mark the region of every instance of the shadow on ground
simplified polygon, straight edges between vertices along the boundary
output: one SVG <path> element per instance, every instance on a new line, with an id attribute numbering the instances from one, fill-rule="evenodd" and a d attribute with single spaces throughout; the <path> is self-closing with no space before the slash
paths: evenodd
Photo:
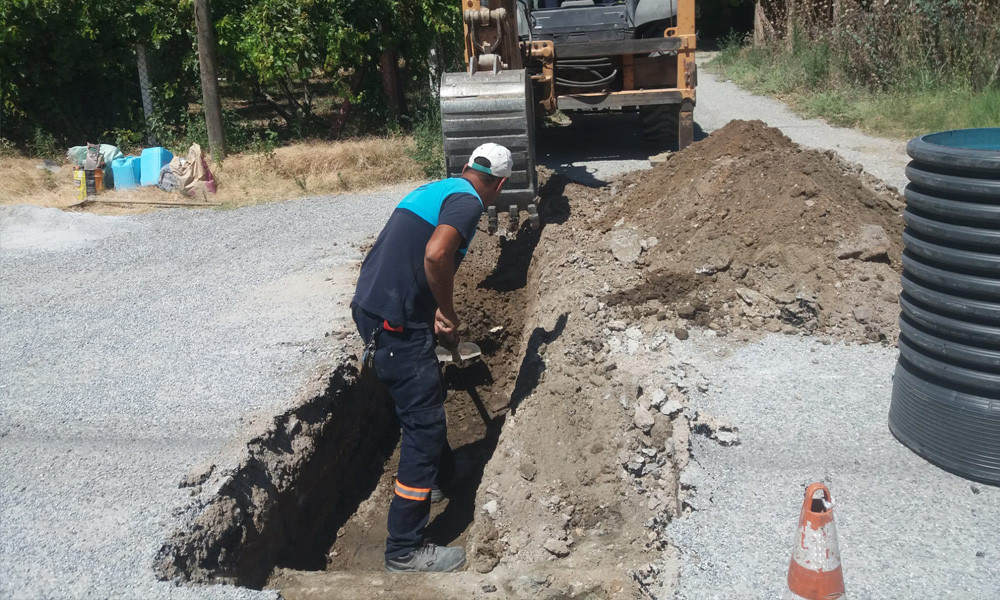
<path id="1" fill-rule="evenodd" d="M 536 164 L 547 167 L 577 183 L 593 187 L 603 186 L 612 176 L 628 171 L 647 168 L 649 157 L 667 150 L 676 150 L 676 145 L 650 143 L 643 140 L 640 132 L 638 112 L 593 112 L 589 113 L 569 113 L 571 123 L 564 126 L 536 126 Z M 695 142 L 704 139 L 707 135 L 696 121 L 695 126 Z"/>

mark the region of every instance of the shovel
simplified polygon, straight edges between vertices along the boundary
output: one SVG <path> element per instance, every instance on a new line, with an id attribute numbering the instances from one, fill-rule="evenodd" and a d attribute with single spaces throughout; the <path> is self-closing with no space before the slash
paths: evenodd
<path id="1" fill-rule="evenodd" d="M 467 366 L 481 357 L 482 352 L 478 345 L 472 342 L 460 342 L 458 346 L 455 350 L 449 350 L 441 346 L 436 346 L 436 354 L 439 361 L 444 364 L 452 363 L 461 368 Z"/>

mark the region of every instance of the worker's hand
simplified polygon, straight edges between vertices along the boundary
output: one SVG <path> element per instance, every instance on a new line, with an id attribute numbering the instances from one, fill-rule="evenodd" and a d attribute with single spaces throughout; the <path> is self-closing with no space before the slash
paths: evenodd
<path id="1" fill-rule="evenodd" d="M 435 315 L 435 331 L 442 346 L 450 350 L 457 348 L 460 338 L 458 331 L 460 320 L 456 314 L 446 315 L 438 308 Z"/>

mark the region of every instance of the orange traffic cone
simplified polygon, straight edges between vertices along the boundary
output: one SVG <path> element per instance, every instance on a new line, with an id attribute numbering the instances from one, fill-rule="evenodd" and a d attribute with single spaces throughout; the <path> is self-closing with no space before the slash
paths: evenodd
<path id="1" fill-rule="evenodd" d="M 827 487 L 821 483 L 813 483 L 806 490 L 788 574 L 788 589 L 783 600 L 846 600 L 845 588 L 835 525 L 832 510 L 832 497 Z M 822 492 L 821 497 L 816 497 L 818 492 Z"/>

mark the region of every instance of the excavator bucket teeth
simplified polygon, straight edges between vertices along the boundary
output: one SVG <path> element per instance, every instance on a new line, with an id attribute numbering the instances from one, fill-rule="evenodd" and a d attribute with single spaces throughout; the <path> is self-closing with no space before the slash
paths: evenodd
<path id="1" fill-rule="evenodd" d="M 530 80 L 524 69 L 493 72 L 461 73 L 445 73 L 442 79 L 440 94 L 440 104 L 447 174 L 453 176 L 460 174 L 472 151 L 481 144 L 491 142 L 503 145 L 511 151 L 513 160 L 513 172 L 501 193 L 498 206 L 505 208 L 514 204 L 520 210 L 527 210 L 528 205 L 535 203 L 537 188 L 534 154 L 534 119 Z"/>

